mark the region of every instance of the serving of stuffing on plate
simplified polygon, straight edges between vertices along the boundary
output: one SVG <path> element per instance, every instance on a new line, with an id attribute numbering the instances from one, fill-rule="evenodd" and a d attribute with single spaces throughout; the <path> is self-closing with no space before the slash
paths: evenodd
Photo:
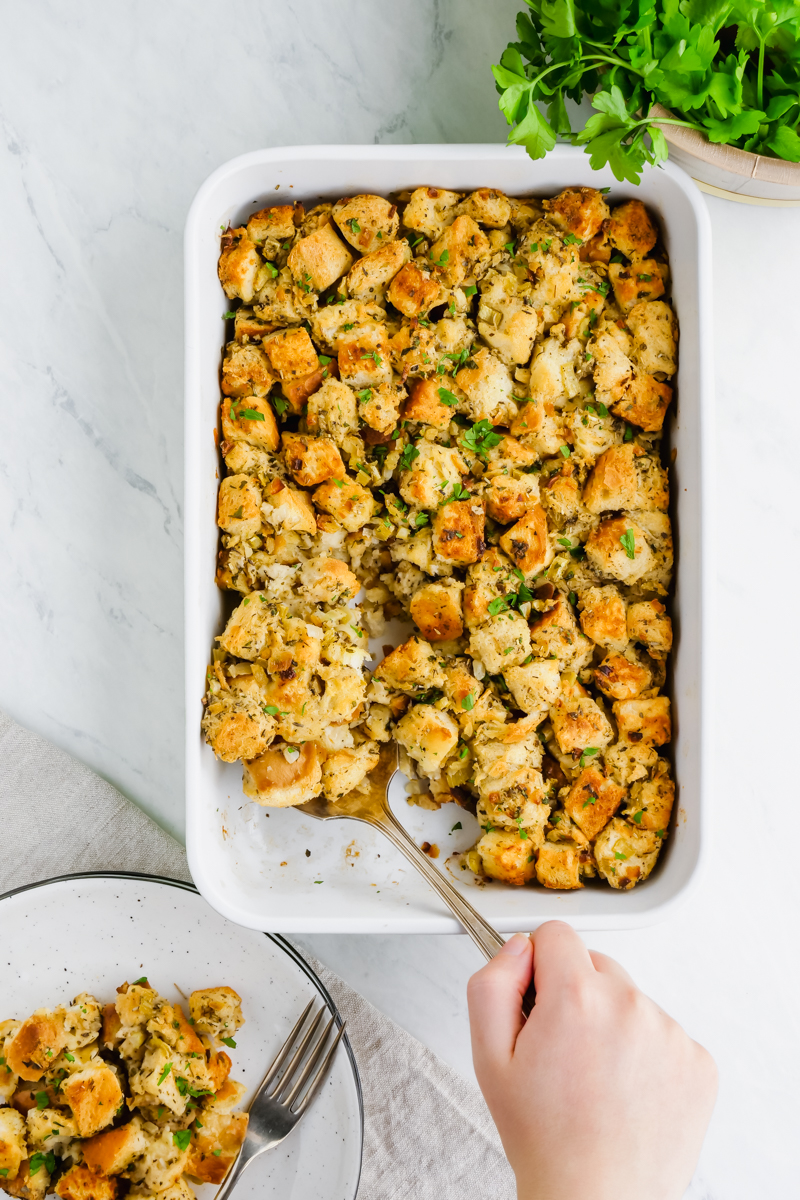
<path id="1" fill-rule="evenodd" d="M 660 752 L 671 740 L 670 701 L 663 691 L 673 632 L 666 604 L 673 563 L 668 477 L 660 447 L 676 369 L 677 321 L 669 300 L 669 266 L 656 224 L 636 198 L 611 207 L 602 190 L 570 186 L 551 199 L 515 199 L 487 187 L 468 194 L 421 186 L 396 196 L 358 195 L 306 209 L 299 203 L 262 209 L 243 226 L 222 232 L 219 277 L 232 309 L 222 366 L 219 587 L 241 594 L 212 654 L 202 726 L 206 740 L 223 762 L 243 761 L 245 795 L 266 806 L 299 805 L 322 793 L 331 800 L 361 786 L 389 738 L 399 742 L 411 802 L 434 808 L 452 800 L 475 813 L 484 833 L 463 863 L 484 879 L 573 890 L 592 877 L 626 890 L 651 874 L 667 832 L 675 792 L 669 760 Z M 369 672 L 369 636 L 380 641 L 386 618 L 409 621 L 406 638 Z"/>
<path id="2" fill-rule="evenodd" d="M 102 1006 L 94 996 L 82 992 L 68 1007 L 40 1008 L 25 1020 L 0 1021 L 0 1192 L 30 1200 L 53 1194 L 67 1200 L 113 1200 L 127 1196 L 148 1200 L 190 1200 L 195 1194 L 189 1182 L 220 1184 L 237 1156 L 247 1130 L 248 1114 L 234 1111 L 246 1089 L 229 1078 L 231 1059 L 218 1043 L 235 1048 L 234 1033 L 243 1023 L 240 997 L 229 987 L 210 987 L 191 993 L 188 1012 L 162 998 L 144 978 L 118 988 L 115 1002 Z"/>

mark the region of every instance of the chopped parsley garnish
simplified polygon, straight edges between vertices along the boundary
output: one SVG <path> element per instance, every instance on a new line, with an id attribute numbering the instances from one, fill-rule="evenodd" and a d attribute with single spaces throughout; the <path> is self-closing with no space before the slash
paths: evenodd
<path id="1" fill-rule="evenodd" d="M 265 262 L 265 266 L 268 272 L 272 278 L 277 277 L 278 273 L 277 268 L 273 264 L 269 262 Z"/>
<path id="2" fill-rule="evenodd" d="M 273 401 L 274 406 L 279 415 L 283 415 L 287 410 L 289 406 L 287 401 L 280 397 L 276 397 Z"/>
<path id="3" fill-rule="evenodd" d="M 438 260 L 431 254 L 432 261 L 438 265 L 444 265 L 449 262 L 450 255 L 448 249 L 443 250 L 439 259 Z"/>
<path id="4" fill-rule="evenodd" d="M 414 521 L 415 527 L 418 529 L 429 523 L 430 519 L 428 513 L 420 513 L 415 516 Z"/>
<path id="5" fill-rule="evenodd" d="M 512 241 L 504 244 L 504 248 L 509 252 L 509 254 L 513 256 L 515 252 L 515 243 Z"/>
<path id="6" fill-rule="evenodd" d="M 360 226 L 355 218 L 351 218 L 346 221 L 353 233 L 359 233 L 362 231 Z"/>
<path id="7" fill-rule="evenodd" d="M 247 408 L 240 411 L 240 416 L 248 420 L 264 421 L 266 416 L 256 410 Z"/>
<path id="8" fill-rule="evenodd" d="M 620 851 L 615 851 L 614 854 L 615 859 L 621 861 L 627 861 L 628 856 L 619 852 Z"/>
<path id="9" fill-rule="evenodd" d="M 172 1067 L 172 1062 L 167 1062 L 163 1067 L 157 1082 L 159 1086 L 162 1084 L 170 1072 Z"/>
<path id="10" fill-rule="evenodd" d="M 635 559 L 635 536 L 632 529 L 628 529 L 619 539 L 625 551 L 628 558 L 632 560 Z"/>
<path id="11" fill-rule="evenodd" d="M 221 1148 L 218 1148 L 212 1151 L 213 1155 L 218 1157 L 220 1156 L 222 1152 Z"/>
<path id="12" fill-rule="evenodd" d="M 634 434 L 633 428 L 630 424 L 626 424 L 623 440 L 625 443 L 632 441 Z"/>
<path id="13" fill-rule="evenodd" d="M 570 447 L 567 445 L 562 445 L 559 447 L 559 451 L 564 458 L 568 458 L 570 455 Z"/>
<path id="14" fill-rule="evenodd" d="M 580 759 L 580 767 L 584 768 L 588 759 L 597 755 L 599 752 L 598 748 L 592 747 L 588 747 L 583 750 Z"/>
<path id="15" fill-rule="evenodd" d="M 449 390 L 443 387 L 438 387 L 438 395 L 441 402 L 446 405 L 453 407 L 457 406 L 460 400 Z"/>
<path id="16" fill-rule="evenodd" d="M 42 1091 L 35 1094 L 36 1108 L 41 1111 L 48 1106 L 49 1100 L 47 1091 Z"/>
<path id="17" fill-rule="evenodd" d="M 228 311 L 223 314 L 223 319 L 234 319 L 236 315 L 234 311 Z"/>
<path id="18" fill-rule="evenodd" d="M 563 238 L 564 245 L 583 245 L 582 239 L 571 233 L 567 233 Z"/>
<path id="19" fill-rule="evenodd" d="M 484 419 L 473 424 L 471 428 L 465 431 L 461 444 L 476 454 L 482 456 L 495 447 L 502 441 L 502 435 L 495 432 L 491 422 Z"/>
<path id="20" fill-rule="evenodd" d="M 582 808 L 585 809 L 588 805 L 592 805 L 596 804 L 598 798 L 595 796 L 590 794 L 586 801 L 583 803 Z"/>
<path id="21" fill-rule="evenodd" d="M 236 1049 L 237 1044 L 235 1040 L 231 1037 L 224 1037 L 220 1040 L 230 1048 Z"/>
<path id="22" fill-rule="evenodd" d="M 192 1133 L 189 1129 L 175 1131 L 172 1136 L 173 1143 L 179 1150 L 183 1151 L 187 1150 L 191 1141 Z"/>
<path id="23" fill-rule="evenodd" d="M 29 1175 L 33 1177 L 43 1166 L 50 1175 L 55 1171 L 56 1163 L 56 1159 L 52 1150 L 45 1153 L 39 1152 L 33 1154 L 29 1161 Z"/>
<path id="24" fill-rule="evenodd" d="M 71 1062 L 75 1062 L 75 1057 L 69 1052 L 65 1050 L 64 1055 L 67 1061 Z"/>
<path id="25" fill-rule="evenodd" d="M 462 760 L 468 755 L 469 749 L 467 745 L 463 745 L 459 752 L 459 759 Z"/>
<path id="26" fill-rule="evenodd" d="M 474 296 L 477 292 L 477 286 L 474 284 L 466 286 L 462 289 L 465 296 Z"/>
<path id="27" fill-rule="evenodd" d="M 415 459 L 419 456 L 420 452 L 413 444 L 409 443 L 404 448 L 400 456 L 399 462 L 401 467 L 406 470 L 410 469 Z"/>

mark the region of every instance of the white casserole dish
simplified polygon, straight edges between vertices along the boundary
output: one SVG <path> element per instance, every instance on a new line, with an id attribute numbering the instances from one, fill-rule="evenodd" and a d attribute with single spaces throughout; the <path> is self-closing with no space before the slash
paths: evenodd
<path id="1" fill-rule="evenodd" d="M 187 848 L 193 879 L 206 900 L 226 918 L 260 930 L 290 932 L 457 932 L 460 928 L 421 879 L 378 833 L 356 822 L 317 822 L 293 810 L 264 810 L 247 800 L 241 791 L 241 765 L 219 763 L 199 733 L 206 669 L 214 637 L 220 633 L 236 598 L 219 592 L 214 582 L 218 537 L 215 520 L 220 464 L 216 441 L 223 314 L 229 307 L 217 278 L 220 232 L 268 204 L 329 199 L 364 191 L 382 194 L 426 183 L 462 191 L 492 185 L 511 195 L 552 195 L 568 184 L 610 187 L 612 202 L 638 195 L 660 218 L 673 272 L 673 295 L 681 332 L 676 412 L 670 418 L 672 513 L 676 538 L 677 584 L 674 602 L 675 645 L 673 667 L 674 765 L 679 794 L 669 840 L 652 877 L 629 893 L 596 886 L 565 894 L 537 888 L 477 887 L 456 879 L 473 905 L 500 931 L 528 930 L 555 916 L 585 930 L 635 927 L 663 918 L 687 893 L 697 876 L 704 840 L 710 722 L 707 619 L 704 601 L 712 571 L 708 549 L 712 401 L 709 219 L 701 194 L 686 174 L 672 164 L 644 171 L 640 187 L 617 183 L 609 171 L 593 172 L 583 151 L 560 145 L 542 161 L 532 162 L 523 150 L 493 145 L 288 147 L 254 152 L 223 165 L 203 184 L 190 209 L 185 232 L 185 544 Z M 477 822 L 454 804 L 435 812 L 409 807 L 396 780 L 393 808 L 412 835 L 442 847 L 440 863 L 477 840 Z"/>

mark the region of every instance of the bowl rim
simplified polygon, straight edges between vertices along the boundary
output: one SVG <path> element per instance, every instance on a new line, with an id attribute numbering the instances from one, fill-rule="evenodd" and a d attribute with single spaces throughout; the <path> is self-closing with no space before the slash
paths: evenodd
<path id="1" fill-rule="evenodd" d="M 696 130 L 679 126 L 659 124 L 657 120 L 653 123 L 659 128 L 670 144 L 701 161 L 742 177 L 780 185 L 796 187 L 800 186 L 800 163 L 794 163 L 771 156 L 763 156 L 728 145 L 710 142 L 706 135 Z M 673 113 L 656 101 L 650 112 L 663 118 L 673 118 Z"/>

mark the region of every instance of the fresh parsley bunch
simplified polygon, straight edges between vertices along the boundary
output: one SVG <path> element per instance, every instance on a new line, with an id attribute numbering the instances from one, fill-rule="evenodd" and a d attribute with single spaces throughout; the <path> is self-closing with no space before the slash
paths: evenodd
<path id="1" fill-rule="evenodd" d="M 493 71 L 500 96 L 499 105 L 511 126 L 508 143 L 523 145 L 533 159 L 545 156 L 560 135 L 585 148 L 595 169 L 609 165 L 617 179 L 638 183 L 644 163 L 655 164 L 667 158 L 667 144 L 662 132 L 652 124 L 651 108 L 655 100 L 672 111 L 673 119 L 659 121 L 700 130 L 709 140 L 794 162 L 800 161 L 800 6 L 783 0 L 573 0 L 525 0 L 531 12 L 517 15 L 517 41 L 509 44 Z M 579 102 L 584 94 L 591 96 L 595 113 L 578 132 L 571 129 L 564 99 Z M 546 106 L 546 118 L 536 103 Z"/>

